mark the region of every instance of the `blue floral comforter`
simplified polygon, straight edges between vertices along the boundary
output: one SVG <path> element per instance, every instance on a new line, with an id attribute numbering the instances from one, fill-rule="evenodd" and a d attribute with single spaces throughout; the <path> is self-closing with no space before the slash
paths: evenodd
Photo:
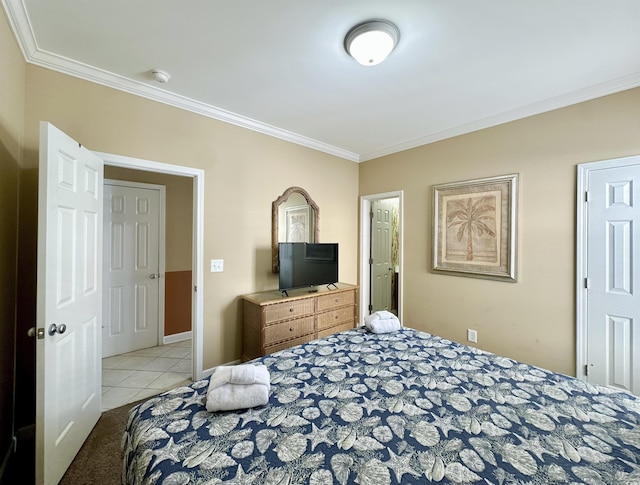
<path id="1" fill-rule="evenodd" d="M 409 329 L 379 336 L 355 329 L 255 360 L 268 366 L 273 384 L 268 406 L 235 412 L 207 413 L 204 403 L 208 379 L 157 396 L 131 410 L 122 443 L 124 484 L 299 484 L 355 484 L 428 483 L 548 484 L 571 483 L 604 484 L 640 484 L 640 399 L 630 396 Z"/>

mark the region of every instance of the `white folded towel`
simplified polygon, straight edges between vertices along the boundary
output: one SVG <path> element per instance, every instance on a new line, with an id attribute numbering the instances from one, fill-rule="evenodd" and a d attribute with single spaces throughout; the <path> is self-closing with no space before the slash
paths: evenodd
<path id="1" fill-rule="evenodd" d="M 397 318 L 393 319 L 382 319 L 371 322 L 369 326 L 367 326 L 368 330 L 375 334 L 388 333 L 396 331 L 400 329 L 401 327 L 399 320 Z"/>
<path id="2" fill-rule="evenodd" d="M 386 310 L 381 310 L 373 313 L 364 317 L 365 325 L 374 321 L 388 319 L 397 319 L 397 317 L 392 313 Z"/>
<path id="3" fill-rule="evenodd" d="M 263 364 L 254 365 L 252 364 L 242 364 L 244 365 L 226 366 L 219 366 L 215 368 L 210 378 L 210 383 L 209 390 L 214 389 L 225 384 L 241 384 L 245 385 L 256 384 L 260 384 L 270 386 L 270 376 L 267 367 Z"/>
<path id="4" fill-rule="evenodd" d="M 399 319 L 392 313 L 385 310 L 381 310 L 365 317 L 364 320 L 365 327 L 371 332 L 376 334 L 393 332 L 399 330 L 401 326 Z"/>
<path id="5" fill-rule="evenodd" d="M 262 364 L 255 365 L 247 364 L 234 366 L 217 366 L 210 378 L 210 383 L 207 391 L 206 406 L 207 410 L 211 412 L 250 408 L 267 404 L 269 399 L 270 383 L 270 377 L 267 367 Z"/>

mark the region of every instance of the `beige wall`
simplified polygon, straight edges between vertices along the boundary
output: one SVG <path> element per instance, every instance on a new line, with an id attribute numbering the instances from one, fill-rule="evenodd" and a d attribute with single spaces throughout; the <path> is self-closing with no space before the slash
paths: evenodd
<path id="1" fill-rule="evenodd" d="M 9 456 L 14 430 L 14 339 L 16 332 L 17 264 L 17 242 L 21 151 L 24 130 L 25 64 L 16 42 L 12 35 L 3 9 L 0 9 L 0 232 L 1 236 L 0 241 L 0 483 L 5 476 L 5 458 Z"/>
<path id="2" fill-rule="evenodd" d="M 466 329 L 478 330 L 478 347 L 575 376 L 575 244 L 576 166 L 581 163 L 626 156 L 640 153 L 640 88 L 573 106 L 366 162 L 360 165 L 360 195 L 404 189 L 404 321 L 406 325 L 466 343 Z M 432 246 L 432 185 L 511 173 L 520 173 L 518 268 L 518 280 L 516 284 L 436 274 L 429 272 Z"/>
<path id="3" fill-rule="evenodd" d="M 18 189 L 20 177 L 20 168 L 8 153 L 4 140 L 0 136 L 0 232 L 2 236 L 0 240 L 0 483 L 2 479 L 2 466 L 4 459 L 10 448 L 13 433 L 14 411 L 14 358 L 15 354 L 14 341 L 16 329 L 17 238 L 18 224 Z"/>
<path id="4" fill-rule="evenodd" d="M 25 137 L 26 152 L 25 165 L 35 167 L 38 162 L 38 124 L 41 119 L 50 122 L 91 150 L 197 168 L 205 170 L 204 293 L 204 368 L 232 361 L 240 357 L 241 331 L 239 295 L 277 287 L 277 276 L 271 273 L 271 203 L 290 186 L 302 186 L 320 206 L 320 241 L 340 243 L 340 280 L 349 283 L 357 283 L 357 236 L 358 164 L 271 137 L 38 67 L 28 65 L 27 70 Z M 209 259 L 224 259 L 224 273 L 208 273 Z"/>
<path id="5" fill-rule="evenodd" d="M 22 156 L 22 147 L 24 135 L 25 77 L 26 64 L 8 23 L 4 9 L 0 8 L 0 141 L 4 152 L 2 158 L 9 158 L 21 166 Z"/>

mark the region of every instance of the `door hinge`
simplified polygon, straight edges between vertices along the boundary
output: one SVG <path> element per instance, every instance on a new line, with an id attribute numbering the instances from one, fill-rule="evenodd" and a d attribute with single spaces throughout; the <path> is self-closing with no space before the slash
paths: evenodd
<path id="1" fill-rule="evenodd" d="M 585 191 L 585 202 L 589 202 L 589 191 Z"/>
<path id="2" fill-rule="evenodd" d="M 194 288 L 194 292 L 197 292 L 197 285 L 195 285 Z"/>
<path id="3" fill-rule="evenodd" d="M 372 304 L 369 304 L 368 309 L 370 313 L 371 313 L 371 312 L 373 308 Z"/>
<path id="4" fill-rule="evenodd" d="M 590 365 L 586 364 L 584 366 L 584 372 L 585 376 L 588 376 L 589 374 L 589 366 Z"/>
<path id="5" fill-rule="evenodd" d="M 369 258 L 369 265 L 372 265 L 373 263 L 373 258 Z"/>
<path id="6" fill-rule="evenodd" d="M 589 289 L 589 278 L 584 278 L 584 287 L 585 289 Z"/>

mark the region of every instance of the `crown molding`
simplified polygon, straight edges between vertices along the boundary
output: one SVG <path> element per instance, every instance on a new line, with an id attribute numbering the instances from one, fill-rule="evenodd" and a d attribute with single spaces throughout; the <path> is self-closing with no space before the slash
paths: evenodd
<path id="1" fill-rule="evenodd" d="M 31 53 L 37 51 L 37 46 L 34 33 L 23 2 L 22 0 L 2 0 L 2 4 L 6 13 L 7 18 L 16 38 L 18 44 L 26 61 L 28 61 Z"/>
<path id="2" fill-rule="evenodd" d="M 420 137 L 398 144 L 392 145 L 361 155 L 359 161 L 363 162 L 402 151 L 491 127 L 573 105 L 640 86 L 640 71 L 614 80 L 597 84 L 575 91 L 510 110 Z"/>
<path id="3" fill-rule="evenodd" d="M 39 49 L 23 1 L 19 0 L 2 0 L 8 18 L 26 62 L 88 81 L 182 109 L 257 132 L 355 162 L 359 161 L 358 154 L 321 142 L 299 134 L 286 130 L 204 103 L 137 81 L 43 50 Z"/>
<path id="4" fill-rule="evenodd" d="M 38 49 L 27 61 L 33 64 L 135 95 L 159 102 L 244 128 L 313 149 L 351 161 L 359 161 L 359 155 L 307 137 L 282 129 L 177 94 L 137 81 L 133 80 L 60 56 Z"/>

